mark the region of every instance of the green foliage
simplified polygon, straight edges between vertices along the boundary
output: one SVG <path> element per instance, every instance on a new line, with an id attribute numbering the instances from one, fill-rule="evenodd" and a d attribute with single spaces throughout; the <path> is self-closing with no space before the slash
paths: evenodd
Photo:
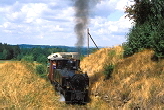
<path id="1" fill-rule="evenodd" d="M 93 53 L 97 51 L 99 49 L 95 48 L 90 48 L 90 53 Z"/>
<path id="2" fill-rule="evenodd" d="M 22 48 L 21 51 L 21 56 L 33 56 L 34 59 L 32 60 L 37 61 L 40 63 L 44 63 L 46 61 L 44 60 L 48 58 L 46 57 L 52 53 L 57 52 L 67 51 L 65 49 L 59 48 L 45 48 L 38 47 L 34 48 Z"/>
<path id="3" fill-rule="evenodd" d="M 20 50 L 19 46 L 13 46 L 6 44 L 4 44 L 0 43 L 0 59 L 6 60 L 15 59 L 16 59 L 19 54 L 20 54 Z"/>
<path id="4" fill-rule="evenodd" d="M 111 50 L 108 55 L 110 55 L 108 56 L 114 58 L 112 57 L 116 56 L 116 51 L 115 50 Z"/>
<path id="5" fill-rule="evenodd" d="M 43 65 L 37 65 L 36 68 L 36 74 L 44 74 L 45 73 L 45 69 Z"/>
<path id="6" fill-rule="evenodd" d="M 42 55 L 40 56 L 38 56 L 36 60 L 38 63 L 46 64 L 47 62 L 47 57 Z"/>
<path id="7" fill-rule="evenodd" d="M 0 59 L 3 59 L 3 52 L 0 52 Z"/>
<path id="8" fill-rule="evenodd" d="M 6 49 L 3 50 L 2 58 L 5 59 L 9 59 L 10 55 L 10 52 Z"/>
<path id="9" fill-rule="evenodd" d="M 156 31 L 154 31 L 153 30 L 152 35 L 153 41 L 152 39 L 153 48 L 155 51 L 155 56 L 159 58 L 164 58 L 164 20 L 162 20 L 159 25 L 157 25 Z"/>
<path id="10" fill-rule="evenodd" d="M 18 45 L 16 46 L 12 46 L 13 50 L 13 58 L 16 59 L 17 59 L 18 56 L 21 52 L 19 46 Z"/>
<path id="11" fill-rule="evenodd" d="M 47 70 L 46 65 L 44 65 L 40 64 L 42 65 L 37 65 L 36 68 L 36 74 L 43 78 L 45 78 L 47 77 L 46 74 L 47 76 L 46 72 L 47 74 L 46 68 Z"/>
<path id="12" fill-rule="evenodd" d="M 124 57 L 127 57 L 133 55 L 134 53 L 139 51 L 143 49 L 144 48 L 151 48 L 153 47 L 152 40 L 150 25 L 146 24 L 145 24 L 141 26 L 136 26 L 131 29 L 127 39 L 129 41 L 123 45 L 124 51 Z"/>
<path id="13" fill-rule="evenodd" d="M 105 79 L 109 79 L 110 78 L 115 66 L 112 64 L 108 65 L 105 65 L 104 68 L 103 74 L 105 75 Z"/>
<path id="14" fill-rule="evenodd" d="M 81 55 L 80 58 L 81 62 L 85 57 L 84 55 Z"/>
<path id="15" fill-rule="evenodd" d="M 32 60 L 35 58 L 32 56 L 25 56 L 20 60 L 23 61 L 31 63 L 35 60 Z"/>
<path id="16" fill-rule="evenodd" d="M 124 49 L 124 57 L 127 57 L 133 55 L 134 53 L 144 49 L 145 48 L 153 48 L 155 51 L 155 56 L 159 58 L 164 58 L 164 1 L 160 0 L 140 0 L 135 0 L 135 4 L 130 7 L 127 7 L 126 11 L 128 14 L 127 16 L 134 20 L 135 21 L 135 25 L 130 31 L 128 35 L 127 41 L 128 42 L 123 45 Z"/>
<path id="17" fill-rule="evenodd" d="M 126 17 L 127 16 L 137 24 L 135 25 L 141 25 L 148 21 L 153 23 L 154 25 L 154 21 L 158 21 L 163 17 L 164 19 L 164 1 L 162 0 L 134 0 L 134 5 L 128 6 L 127 5 L 125 12 L 127 13 Z"/>

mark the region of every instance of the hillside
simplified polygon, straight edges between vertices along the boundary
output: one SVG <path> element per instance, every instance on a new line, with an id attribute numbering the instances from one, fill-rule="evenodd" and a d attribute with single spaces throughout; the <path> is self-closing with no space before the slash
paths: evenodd
<path id="1" fill-rule="evenodd" d="M 158 62 L 154 61 L 151 60 L 154 54 L 155 53 L 151 50 L 146 50 L 137 53 L 131 57 L 123 59 L 122 55 L 123 49 L 119 46 L 115 46 L 117 47 L 109 48 L 105 48 L 98 51 L 94 53 L 90 56 L 84 59 L 81 63 L 81 68 L 85 71 L 87 71 L 91 78 L 91 94 L 102 99 L 111 107 L 142 107 L 146 108 L 155 107 L 164 107 L 164 60 L 162 60 Z M 111 76 L 108 80 L 105 80 L 103 72 L 104 70 L 103 66 L 108 65 L 112 65 L 110 64 L 114 65 L 114 69 Z"/>
<path id="2" fill-rule="evenodd" d="M 11 108 L 18 107 L 33 107 L 37 106 L 38 107 L 42 106 L 47 107 L 54 107 L 54 104 L 56 105 L 55 107 L 58 107 L 59 103 L 58 102 L 59 96 L 57 96 L 54 94 L 54 90 L 52 86 L 46 81 L 35 74 L 31 73 L 33 72 L 32 65 L 28 65 L 28 66 L 22 63 L 18 62 L 9 62 L 2 64 L 1 65 L 0 70 L 1 76 L 2 92 L 2 102 L 1 100 L 3 106 L 1 107 L 7 107 Z"/>

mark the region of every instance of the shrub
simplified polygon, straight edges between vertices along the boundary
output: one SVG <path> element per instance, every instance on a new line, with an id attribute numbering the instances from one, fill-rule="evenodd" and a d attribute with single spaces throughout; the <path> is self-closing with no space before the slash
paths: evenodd
<path id="1" fill-rule="evenodd" d="M 40 64 L 42 65 L 37 65 L 36 68 L 36 74 L 40 76 L 42 78 L 48 79 L 47 78 L 47 70 L 46 65 Z"/>
<path id="2" fill-rule="evenodd" d="M 32 63 L 34 58 L 33 56 L 25 56 L 20 60 L 23 61 L 24 61 Z"/>
<path id="3" fill-rule="evenodd" d="M 36 68 L 36 74 L 41 75 L 46 73 L 46 70 L 44 65 L 37 65 Z"/>
<path id="4" fill-rule="evenodd" d="M 111 50 L 108 54 L 110 58 L 111 57 L 114 58 L 112 57 L 116 56 L 116 51 L 115 50 Z"/>
<path id="5" fill-rule="evenodd" d="M 44 56 L 41 56 L 37 57 L 36 61 L 39 63 L 46 64 L 47 60 L 48 59 Z"/>
<path id="6" fill-rule="evenodd" d="M 109 79 L 110 78 L 115 66 L 112 64 L 108 65 L 105 65 L 104 68 L 103 74 L 105 75 L 105 79 Z"/>

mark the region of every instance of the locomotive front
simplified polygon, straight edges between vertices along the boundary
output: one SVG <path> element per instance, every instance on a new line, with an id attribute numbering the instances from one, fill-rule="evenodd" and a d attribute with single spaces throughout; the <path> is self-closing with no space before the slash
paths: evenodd
<path id="1" fill-rule="evenodd" d="M 70 78 L 68 80 L 67 85 L 67 89 L 65 90 L 65 94 L 64 94 L 66 102 L 67 103 L 87 103 L 88 101 L 88 91 L 89 83 L 89 79 L 87 75 L 88 74 L 75 74 Z"/>

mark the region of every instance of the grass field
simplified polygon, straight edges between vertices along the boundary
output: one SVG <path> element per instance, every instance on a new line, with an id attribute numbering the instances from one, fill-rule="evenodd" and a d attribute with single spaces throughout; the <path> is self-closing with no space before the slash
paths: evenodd
<path id="1" fill-rule="evenodd" d="M 9 60 L 0 60 L 0 63 L 4 63 L 8 61 Z"/>

